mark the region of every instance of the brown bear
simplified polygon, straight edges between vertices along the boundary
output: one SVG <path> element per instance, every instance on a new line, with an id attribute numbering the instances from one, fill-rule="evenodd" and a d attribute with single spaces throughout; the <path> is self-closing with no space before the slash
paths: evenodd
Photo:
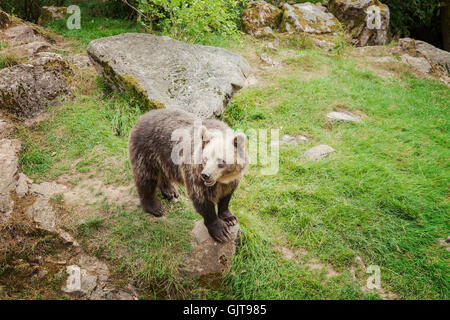
<path id="1" fill-rule="evenodd" d="M 137 190 L 143 210 L 156 216 L 163 216 L 164 208 L 162 204 L 156 197 L 156 191 L 158 187 L 163 196 L 169 200 L 178 198 L 178 194 L 172 183 L 183 184 L 196 210 L 203 218 L 210 235 L 218 242 L 223 242 L 229 239 L 229 227 L 237 223 L 237 218 L 229 211 L 229 202 L 248 166 L 248 157 L 245 134 L 233 132 L 225 123 L 214 119 L 210 119 L 202 121 L 192 114 L 175 108 L 152 110 L 140 117 L 130 133 L 129 144 L 130 161 Z M 216 203 L 218 208 L 216 213 Z"/>

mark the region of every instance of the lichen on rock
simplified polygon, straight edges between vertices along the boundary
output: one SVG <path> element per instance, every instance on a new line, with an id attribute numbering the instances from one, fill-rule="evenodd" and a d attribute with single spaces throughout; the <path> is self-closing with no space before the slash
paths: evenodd
<path id="1" fill-rule="evenodd" d="M 92 63 L 99 73 L 113 89 L 124 93 L 143 107 L 148 109 L 170 107 L 176 107 L 195 114 L 202 118 L 209 118 L 222 113 L 229 100 L 237 90 L 245 86 L 250 67 L 243 57 L 224 49 L 184 43 L 167 37 L 160 37 L 149 34 L 129 33 L 95 40 L 89 44 L 87 51 Z"/>
<path id="2" fill-rule="evenodd" d="M 290 32 L 322 33 L 330 33 L 336 31 L 338 26 L 338 20 L 331 13 L 327 12 L 326 8 L 320 5 L 316 5 L 308 2 L 304 3 L 300 3 L 292 5 L 285 3 L 283 5 L 283 14 L 280 29 L 281 31 Z"/>
<path id="3" fill-rule="evenodd" d="M 243 10 L 242 15 L 242 27 L 245 32 L 257 37 L 263 36 L 269 34 L 268 29 L 277 28 L 280 23 L 282 12 L 280 9 L 275 6 L 264 1 L 254 1 L 249 3 L 247 7 Z"/>
<path id="4" fill-rule="evenodd" d="M 16 116 L 20 119 L 33 117 L 45 111 L 48 105 L 56 104 L 58 98 L 64 97 L 70 94 L 68 79 L 73 73 L 69 63 L 62 56 L 52 53 L 39 53 L 36 58 L 28 62 L 0 70 L 0 105 L 3 110 Z"/>

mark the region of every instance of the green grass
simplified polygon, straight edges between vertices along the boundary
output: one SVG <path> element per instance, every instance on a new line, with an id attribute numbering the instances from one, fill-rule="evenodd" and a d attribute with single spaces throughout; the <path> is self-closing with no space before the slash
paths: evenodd
<path id="1" fill-rule="evenodd" d="M 448 237 L 449 226 L 448 182 L 449 178 L 449 89 L 435 80 L 418 79 L 410 74 L 403 74 L 400 79 L 382 79 L 370 71 L 359 69 L 353 58 L 305 48 L 302 58 L 291 57 L 283 60 L 290 70 L 267 75 L 263 85 L 242 89 L 231 101 L 222 118 L 236 129 L 280 129 L 280 134 L 303 134 L 310 137 L 310 143 L 280 147 L 280 172 L 271 176 L 259 175 L 259 166 L 252 166 L 231 202 L 231 209 L 238 216 L 245 236 L 238 250 L 232 268 L 220 287 L 208 287 L 197 281 L 187 283 L 178 271 L 184 255 L 189 253 L 189 232 L 198 216 L 187 201 L 167 205 L 171 211 L 166 219 L 152 219 L 138 208 L 131 210 L 107 206 L 109 216 L 91 217 L 79 226 L 80 236 L 87 236 L 100 256 L 111 259 L 118 275 L 137 279 L 144 298 L 310 299 L 379 299 L 378 293 L 363 293 L 360 289 L 366 278 L 358 276 L 361 282 L 352 280 L 351 270 L 355 256 L 360 256 L 366 265 L 380 265 L 382 287 L 404 299 L 449 299 L 449 253 L 437 240 Z M 24 142 L 20 162 L 23 171 L 36 181 L 51 180 L 62 174 L 86 174 L 103 179 L 106 183 L 131 184 L 132 178 L 127 160 L 127 136 L 137 117 L 145 111 L 118 95 L 104 92 L 104 85 L 99 81 L 93 90 L 86 95 L 77 94 L 74 99 L 54 109 L 52 117 L 31 128 L 20 127 L 18 137 Z M 84 44 L 95 38 L 137 28 L 124 22 L 109 21 L 112 27 L 98 30 L 99 22 L 84 21 L 82 30 L 65 31 L 60 21 L 50 26 L 67 36 L 80 39 Z M 362 124 L 326 122 L 326 113 L 335 109 L 344 109 L 364 115 Z M 338 150 L 320 162 L 307 162 L 303 156 L 304 151 L 317 144 L 327 144 Z M 326 281 L 325 270 L 313 273 L 303 264 L 314 256 L 341 274 Z M 242 50 L 253 50 L 254 43 L 234 43 L 212 36 L 206 43 Z M 297 255 L 298 262 L 284 259 L 277 246 L 308 250 L 307 256 Z M 299 50 L 310 46 L 286 41 L 281 45 Z M 123 165 L 111 166 L 107 160 L 112 157 L 119 159 Z M 305 78 L 312 70 L 321 76 Z"/>
<path id="2" fill-rule="evenodd" d="M 97 38 L 106 37 L 128 32 L 141 32 L 141 27 L 132 21 L 126 21 L 118 19 L 113 19 L 105 17 L 90 17 L 82 11 L 81 16 L 81 29 L 68 29 L 66 23 L 67 19 L 62 19 L 49 22 L 47 26 L 54 31 L 64 35 L 65 37 L 78 39 L 85 45 L 89 44 L 89 42 Z"/>

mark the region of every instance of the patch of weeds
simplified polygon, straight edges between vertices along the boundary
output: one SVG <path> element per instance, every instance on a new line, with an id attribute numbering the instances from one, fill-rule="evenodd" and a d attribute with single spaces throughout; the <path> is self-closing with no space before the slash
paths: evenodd
<path id="1" fill-rule="evenodd" d="M 294 34 L 284 37 L 280 37 L 280 44 L 285 47 L 298 50 L 310 49 L 314 48 L 314 43 L 308 35 L 304 33 L 294 33 Z"/>
<path id="2" fill-rule="evenodd" d="M 23 62 L 23 59 L 19 57 L 12 53 L 0 53 L 0 69 L 11 67 L 19 64 Z"/>
<path id="3" fill-rule="evenodd" d="M 8 48 L 9 44 L 7 42 L 1 41 L 0 42 L 0 50 L 2 50 Z"/>
<path id="4" fill-rule="evenodd" d="M 338 28 L 339 29 L 335 32 L 336 34 L 334 38 L 335 47 L 333 50 L 334 55 L 337 57 L 342 57 L 347 53 L 349 46 L 348 41 L 348 37 L 344 29 L 344 28 L 343 24 L 339 23 Z"/>
<path id="5" fill-rule="evenodd" d="M 78 225 L 77 230 L 78 235 L 84 237 L 88 236 L 91 232 L 99 230 L 103 225 L 104 224 L 104 220 L 103 218 L 95 217 L 90 217 L 84 222 Z"/>

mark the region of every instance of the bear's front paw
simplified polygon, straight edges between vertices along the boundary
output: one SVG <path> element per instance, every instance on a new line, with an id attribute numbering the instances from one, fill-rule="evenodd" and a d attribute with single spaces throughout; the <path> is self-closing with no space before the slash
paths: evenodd
<path id="1" fill-rule="evenodd" d="M 152 214 L 157 217 L 159 217 L 163 216 L 164 212 L 164 207 L 160 201 L 156 200 L 150 201 L 144 201 L 146 200 L 140 202 L 144 211 L 148 213 Z"/>
<path id="2" fill-rule="evenodd" d="M 216 219 L 214 222 L 206 226 L 211 237 L 218 242 L 225 242 L 229 240 L 230 240 L 230 232 L 229 227 L 224 221 L 220 219 Z"/>
<path id="3" fill-rule="evenodd" d="M 233 226 L 238 222 L 238 218 L 232 214 L 230 210 L 226 210 L 222 212 L 219 212 L 218 216 L 221 220 L 225 221 L 228 226 Z"/>
<path id="4" fill-rule="evenodd" d="M 165 198 L 169 200 L 174 200 L 172 201 L 176 202 L 179 195 L 176 189 L 173 185 L 169 184 L 163 184 L 160 188 L 160 190 L 162 194 Z"/>

